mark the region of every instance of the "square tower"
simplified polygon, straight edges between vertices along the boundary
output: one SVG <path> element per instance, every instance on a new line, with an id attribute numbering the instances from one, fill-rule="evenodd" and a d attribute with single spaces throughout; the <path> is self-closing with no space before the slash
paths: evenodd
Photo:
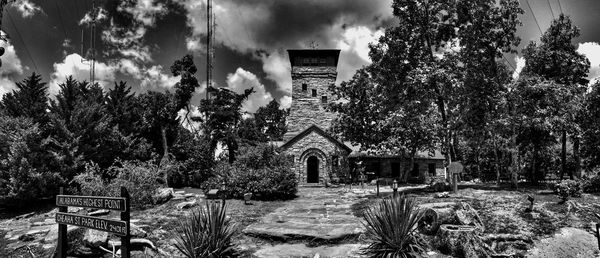
<path id="1" fill-rule="evenodd" d="M 284 140 L 294 136 L 310 126 L 315 125 L 324 130 L 328 130 L 334 117 L 333 113 L 327 111 L 328 102 L 332 100 L 329 87 L 335 83 L 337 76 L 337 67 L 340 50 L 334 49 L 301 49 L 299 50 L 288 50 L 291 65 L 292 87 L 292 101 L 289 115 L 287 119 L 287 131 Z"/>

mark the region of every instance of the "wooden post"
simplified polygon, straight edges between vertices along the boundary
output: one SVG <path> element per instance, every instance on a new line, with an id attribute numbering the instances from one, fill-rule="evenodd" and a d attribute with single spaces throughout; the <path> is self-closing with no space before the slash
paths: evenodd
<path id="1" fill-rule="evenodd" d="M 130 196 L 126 188 L 125 187 L 121 187 L 121 197 L 124 197 L 126 201 L 125 202 L 125 211 L 121 212 L 120 214 L 121 220 L 126 222 L 126 235 L 121 237 L 121 257 L 124 258 L 130 258 L 130 249 L 131 251 L 130 242 L 130 237 L 131 239 L 130 232 L 131 232 L 130 225 Z"/>
<path id="2" fill-rule="evenodd" d="M 57 250 L 57 254 L 59 258 L 66 258 L 67 256 L 67 248 L 68 250 L 67 243 L 67 225 L 65 224 L 58 224 L 58 235 Z M 59 212 L 66 212 L 68 211 L 68 207 L 66 206 L 60 206 L 58 209 Z M 64 188 L 60 186 L 60 190 L 59 194 L 62 195 L 64 194 Z"/>
<path id="3" fill-rule="evenodd" d="M 596 223 L 596 235 L 598 243 L 599 248 L 600 250 L 600 230 L 599 232 L 600 228 L 600 223 Z"/>
<path id="4" fill-rule="evenodd" d="M 378 177 L 376 182 L 377 192 L 377 197 L 379 197 L 379 179 Z"/>
<path id="5" fill-rule="evenodd" d="M 453 189 L 453 193 L 457 193 L 457 183 L 458 173 L 454 172 L 455 173 L 452 173 Z"/>

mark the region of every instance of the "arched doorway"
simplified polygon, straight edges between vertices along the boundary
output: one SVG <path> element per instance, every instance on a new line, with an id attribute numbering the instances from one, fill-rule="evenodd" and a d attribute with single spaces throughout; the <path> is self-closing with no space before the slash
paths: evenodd
<path id="1" fill-rule="evenodd" d="M 314 156 L 310 156 L 307 160 L 307 183 L 319 183 L 319 160 L 318 158 Z"/>

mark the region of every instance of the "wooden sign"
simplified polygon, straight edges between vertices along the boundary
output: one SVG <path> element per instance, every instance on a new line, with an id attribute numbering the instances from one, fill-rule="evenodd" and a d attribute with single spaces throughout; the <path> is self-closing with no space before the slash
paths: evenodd
<path id="1" fill-rule="evenodd" d="M 88 216 L 69 213 L 57 212 L 55 218 L 57 223 L 71 225 L 93 229 L 107 232 L 112 233 L 123 236 L 127 235 L 127 224 L 125 221 L 106 219 Z"/>
<path id="2" fill-rule="evenodd" d="M 125 211 L 126 203 L 125 198 L 119 197 L 106 197 L 84 196 L 58 195 L 57 194 L 56 203 L 57 206 L 69 206 L 89 208 L 105 209 L 112 210 L 121 211 Z"/>
<path id="3" fill-rule="evenodd" d="M 58 224 L 58 241 L 56 250 L 59 258 L 66 258 L 68 249 L 67 236 L 67 225 L 71 225 L 93 229 L 112 233 L 121 236 L 121 258 L 130 258 L 130 201 L 130 195 L 125 187 L 121 187 L 121 197 L 76 196 L 64 195 L 64 190 L 61 186 L 60 194 L 56 196 L 56 205 L 59 206 L 58 211 L 55 216 L 55 219 Z M 68 206 L 91 208 L 106 209 L 120 211 L 120 220 L 107 219 L 71 213 L 68 213 Z"/>

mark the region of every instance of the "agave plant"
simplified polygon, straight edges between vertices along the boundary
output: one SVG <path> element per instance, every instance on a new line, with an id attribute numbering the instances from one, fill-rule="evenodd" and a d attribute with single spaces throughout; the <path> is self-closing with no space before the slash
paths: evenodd
<path id="1" fill-rule="evenodd" d="M 422 211 L 417 209 L 413 198 L 407 198 L 403 196 L 383 199 L 378 205 L 367 210 L 364 215 L 365 220 L 366 236 L 370 239 L 370 244 L 363 249 L 364 254 L 373 257 L 421 257 L 425 250 L 422 248 L 425 244 L 420 235 L 416 232 L 418 224 L 423 215 Z"/>
<path id="2" fill-rule="evenodd" d="M 233 257 L 235 254 L 234 246 L 231 240 L 238 232 L 234 223 L 226 215 L 226 207 L 224 203 L 220 204 L 215 202 L 207 202 L 205 207 L 194 210 L 188 217 L 180 221 L 176 231 L 174 238 L 176 242 L 174 246 L 188 258 L 200 258 Z"/>

